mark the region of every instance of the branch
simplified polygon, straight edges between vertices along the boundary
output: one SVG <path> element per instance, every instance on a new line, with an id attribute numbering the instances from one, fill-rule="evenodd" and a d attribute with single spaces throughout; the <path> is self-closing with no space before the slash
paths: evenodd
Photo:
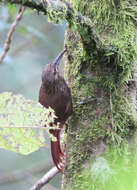
<path id="1" fill-rule="evenodd" d="M 35 176 L 34 178 L 34 175 L 43 173 L 48 170 L 48 169 L 52 167 L 52 165 L 49 161 L 48 163 L 43 162 L 41 163 L 41 162 L 31 168 L 26 170 L 16 170 L 7 174 L 0 176 L 0 185 L 11 184 L 9 183 L 14 183 L 24 180 L 29 180 L 33 185 L 35 179 L 36 182 Z M 58 189 L 54 187 L 49 184 L 46 185 L 47 189 L 57 190 Z"/>
<path id="2" fill-rule="evenodd" d="M 17 25 L 21 19 L 25 10 L 25 7 L 22 7 L 19 12 L 19 13 L 16 18 L 12 25 L 11 26 L 11 27 L 7 35 L 7 36 L 3 49 L 2 53 L 0 55 L 0 62 L 1 64 L 3 60 L 7 53 L 10 48 L 11 39 Z"/>
<path id="3" fill-rule="evenodd" d="M 38 11 L 42 12 L 46 15 L 52 20 L 56 21 L 57 22 L 60 20 L 66 20 L 70 27 L 72 27 L 76 28 L 80 35 L 83 42 L 84 46 L 86 50 L 91 49 L 91 47 L 99 50 L 103 48 L 103 45 L 93 26 L 92 20 L 87 17 L 83 16 L 79 13 L 71 6 L 67 3 L 64 3 L 58 0 L 59 1 L 47 0 L 42 2 L 35 0 L 11 0 L 7 0 L 8 3 L 13 4 L 20 4 L 24 6 L 28 7 L 32 9 L 36 9 Z"/>
<path id="4" fill-rule="evenodd" d="M 51 163 L 47 163 L 43 162 L 45 163 L 39 163 L 31 168 L 26 170 L 16 170 L 7 174 L 3 175 L 0 176 L 0 185 L 3 185 L 9 183 L 13 183 L 26 179 L 28 179 L 28 175 L 31 174 L 35 175 L 41 173 L 46 172 L 46 170 L 48 170 L 51 166 L 52 168 L 52 164 Z"/>
<path id="5" fill-rule="evenodd" d="M 55 167 L 54 167 L 50 170 L 48 171 L 50 172 L 48 172 L 39 180 L 35 183 L 33 187 L 30 188 L 30 190 L 39 190 L 40 189 L 46 184 L 55 176 L 57 176 L 55 175 L 59 173 L 59 170 Z"/>
<path id="6" fill-rule="evenodd" d="M 13 4 L 17 4 L 25 6 L 29 8 L 37 10 L 39 12 L 43 12 L 46 16 L 47 12 L 45 8 L 44 8 L 42 3 L 40 1 L 36 0 L 37 1 L 33 0 L 0 0 L 0 1 L 5 3 L 5 1 L 8 3 Z"/>
<path id="7" fill-rule="evenodd" d="M 107 52 L 111 52 L 110 58 L 111 57 L 113 58 L 117 56 L 118 48 L 112 45 L 104 45 L 101 40 L 99 35 L 97 33 L 91 19 L 87 17 L 82 15 L 75 10 L 71 5 L 66 2 L 63 2 L 59 0 L 55 1 L 51 0 L 42 0 L 42 2 L 37 0 L 7 0 L 5 1 L 11 4 L 18 4 L 37 10 L 38 12 L 42 12 L 46 15 L 47 15 L 49 19 L 54 21 L 59 22 L 59 20 L 66 20 L 69 26 L 75 28 L 79 33 L 81 37 L 84 48 L 86 51 L 86 53 L 90 55 L 91 53 L 91 49 L 97 51 L 100 56 L 105 57 Z M 3 2 L 5 0 L 0 0 L 1 1 Z"/>

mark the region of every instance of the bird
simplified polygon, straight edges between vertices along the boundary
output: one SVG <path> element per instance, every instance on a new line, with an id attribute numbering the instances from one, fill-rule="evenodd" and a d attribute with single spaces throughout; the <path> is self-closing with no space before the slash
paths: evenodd
<path id="1" fill-rule="evenodd" d="M 42 78 L 42 81 L 39 92 L 39 102 L 43 107 L 47 108 L 51 107 L 54 110 L 56 117 L 54 120 L 54 124 L 57 125 L 59 122 L 59 129 L 50 129 L 50 133 L 55 137 L 56 137 L 56 141 L 51 140 L 51 153 L 53 161 L 56 167 L 58 168 L 59 172 L 63 173 L 64 171 L 64 165 L 63 160 L 65 160 L 65 154 L 62 152 L 60 144 L 60 132 L 69 116 L 73 113 L 72 98 L 70 89 L 67 84 L 64 78 L 60 75 L 59 70 L 59 64 L 61 59 L 66 51 L 66 49 L 63 49 L 57 57 L 52 63 L 46 65 L 43 70 L 41 78 Z M 50 123 L 51 128 L 53 125 L 53 123 Z"/>

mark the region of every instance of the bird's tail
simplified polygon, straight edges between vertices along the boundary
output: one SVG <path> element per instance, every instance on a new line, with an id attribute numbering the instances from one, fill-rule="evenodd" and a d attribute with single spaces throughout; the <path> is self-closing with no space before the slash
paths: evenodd
<path id="1" fill-rule="evenodd" d="M 52 141 L 51 139 L 51 152 L 53 161 L 55 165 L 61 173 L 63 173 L 64 163 L 63 165 L 64 155 L 61 150 L 60 143 L 60 130 L 51 130 L 51 134 L 56 137 L 56 141 Z"/>

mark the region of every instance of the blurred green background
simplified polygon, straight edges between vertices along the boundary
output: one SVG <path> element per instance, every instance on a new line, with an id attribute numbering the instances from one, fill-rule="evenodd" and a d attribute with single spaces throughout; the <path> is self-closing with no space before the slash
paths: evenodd
<path id="1" fill-rule="evenodd" d="M 35 11 L 27 10 L 24 15 L 21 21 L 17 27 L 12 39 L 11 46 L 9 51 L 2 64 L 0 64 L 0 92 L 9 91 L 23 94 L 26 98 L 31 99 L 38 100 L 38 95 L 41 82 L 41 73 L 45 65 L 46 64 L 52 62 L 58 54 L 63 48 L 63 44 L 65 28 L 65 22 L 59 25 L 48 23 L 45 16 Z M 10 152 L 6 150 L 0 149 L 0 156 L 1 160 L 0 165 L 0 190 L 28 190 L 34 183 L 38 179 L 53 165 L 51 157 L 49 148 L 45 147 L 38 151 L 31 154 L 27 156 L 23 156 L 16 153 Z M 5 41 L 7 33 L 9 29 L 17 14 L 18 7 L 8 7 L 1 5 L 0 10 L 0 51 L 2 51 L 3 45 Z M 51 190 L 60 189 L 61 176 L 57 175 L 50 183 L 53 186 L 47 185 L 43 189 Z"/>

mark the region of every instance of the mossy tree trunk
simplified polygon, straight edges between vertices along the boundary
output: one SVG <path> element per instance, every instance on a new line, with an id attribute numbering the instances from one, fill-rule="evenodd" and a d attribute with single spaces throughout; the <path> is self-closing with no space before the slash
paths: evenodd
<path id="1" fill-rule="evenodd" d="M 137 74 L 136 59 L 137 50 L 136 43 L 137 37 L 135 27 L 136 23 L 135 10 L 137 10 L 137 5 L 135 1 L 126 0 L 114 0 L 110 1 L 102 0 L 83 1 L 77 0 L 71 0 L 71 4 L 82 14 L 92 19 L 93 25 L 101 40 L 105 47 L 105 51 L 103 51 L 95 45 L 92 40 L 87 42 L 86 37 L 80 36 L 77 30 L 73 30 L 67 29 L 65 37 L 65 43 L 68 53 L 65 70 L 65 76 L 71 88 L 73 98 L 74 112 L 69 124 L 67 135 L 67 161 L 62 188 L 64 190 L 68 190 L 77 189 L 82 190 L 109 189 L 119 189 L 121 185 L 127 190 L 130 184 L 130 190 L 132 189 L 132 181 L 134 184 L 134 178 L 137 174 L 133 171 L 134 175 L 132 179 L 128 184 L 126 177 L 136 168 L 132 167 L 125 173 L 122 171 L 131 164 L 135 163 L 135 159 L 133 162 L 133 155 L 129 158 L 129 140 L 134 135 L 137 124 L 136 101 Z M 120 179 L 121 183 L 112 179 Z M 119 174 L 114 176 L 112 173 Z"/>
<path id="2" fill-rule="evenodd" d="M 65 76 L 71 88 L 73 98 L 74 112 L 69 122 L 69 127 L 67 133 L 66 151 L 67 155 L 66 168 L 63 178 L 62 190 L 117 190 L 136 190 L 137 184 L 137 156 L 136 152 L 137 138 L 136 125 L 137 127 L 136 98 L 137 76 L 137 35 L 136 31 L 137 21 L 137 4 L 136 0 L 72 0 L 69 2 L 73 7 L 64 2 L 48 0 L 42 1 L 16 0 L 6 0 L 7 3 L 20 4 L 35 9 L 42 12 L 49 17 L 49 19 L 57 21 L 64 19 L 70 25 L 66 32 L 65 39 L 65 45 L 67 49 L 67 60 L 65 66 Z M 0 2 L 5 2 L 4 0 Z"/>

